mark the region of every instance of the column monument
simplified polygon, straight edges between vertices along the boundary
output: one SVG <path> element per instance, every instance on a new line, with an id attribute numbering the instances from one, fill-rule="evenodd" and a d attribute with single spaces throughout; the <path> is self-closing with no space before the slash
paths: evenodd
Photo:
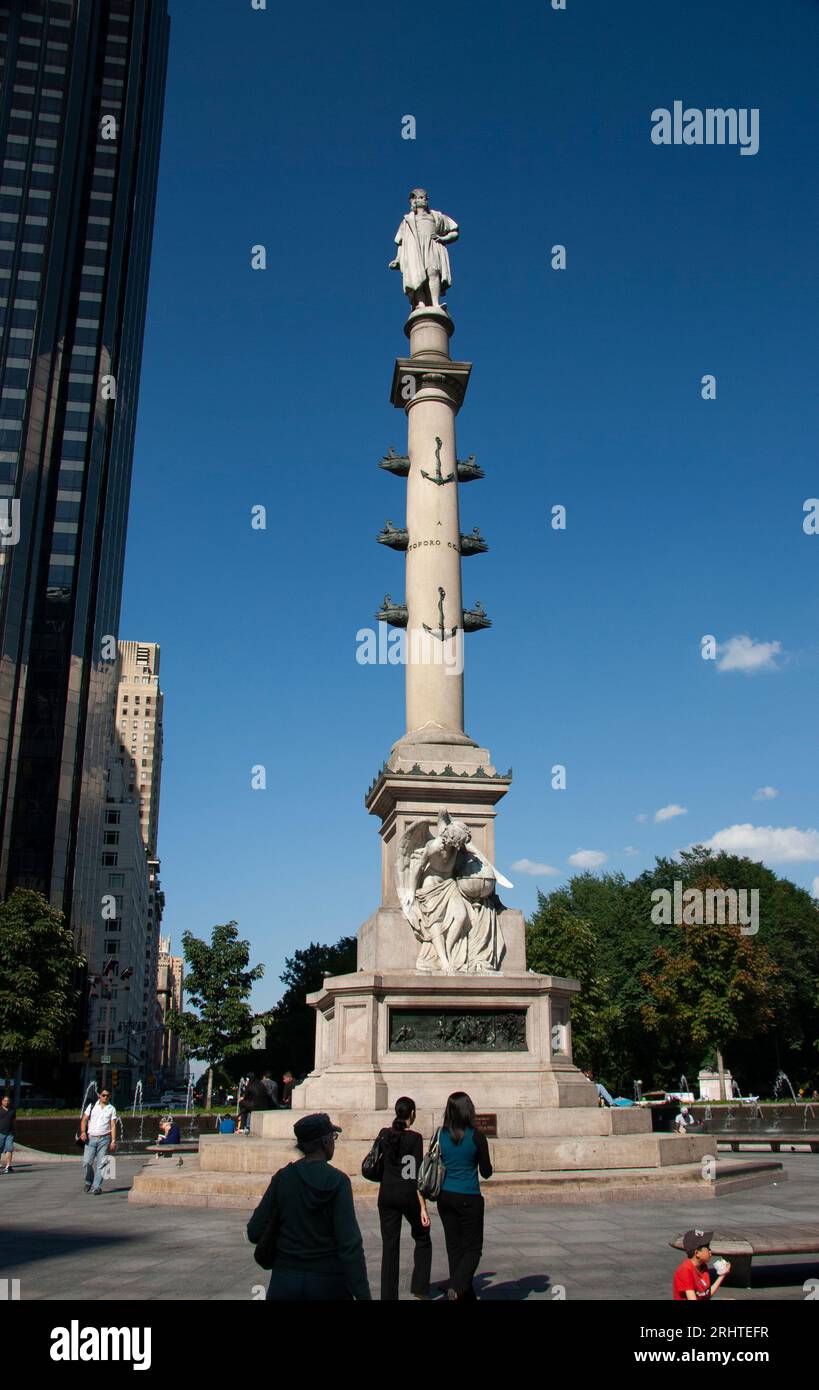
<path id="1" fill-rule="evenodd" d="M 459 488 L 484 476 L 473 457 L 458 459 L 454 426 L 469 384 L 470 364 L 449 356 L 454 325 L 442 298 L 452 281 L 448 249 L 460 233 L 453 219 L 429 207 L 426 191 L 416 188 L 397 232 L 395 261 L 412 308 L 404 328 L 410 353 L 396 361 L 390 400 L 407 418 L 406 454 L 390 446 L 379 467 L 406 483 L 406 524 L 386 523 L 377 541 L 405 555 L 405 599 L 386 596 L 377 617 L 402 631 L 406 660 L 406 727 L 366 793 L 366 808 L 381 822 L 381 902 L 358 934 L 357 970 L 346 976 L 329 977 L 308 1000 L 316 1015 L 315 1068 L 293 1092 L 293 1111 L 327 1110 L 344 1129 L 333 1162 L 352 1176 L 358 1197 L 376 1190 L 359 1176 L 362 1159 L 400 1094 L 416 1099 L 419 1128 L 428 1138 L 452 1090 L 468 1090 L 492 1139 L 495 1175 L 487 1190 L 498 1201 L 588 1200 L 604 1189 L 621 1200 L 648 1193 L 693 1199 L 771 1179 L 771 1163 L 702 1167 L 702 1157 L 713 1150 L 712 1137 L 653 1133 L 650 1113 L 639 1108 L 598 1108 L 596 1088 L 572 1063 L 570 1003 L 580 986 L 574 981 L 526 971 L 523 916 L 503 904 L 498 893 L 513 888 L 494 866 L 494 817 L 512 779 L 464 729 L 463 672 L 464 636 L 491 626 L 482 604 L 463 605 L 461 563 L 474 558 L 488 548 L 478 529 L 463 533 L 459 515 Z M 250 1138 L 215 1135 L 200 1138 L 198 1171 L 144 1170 L 133 1183 L 131 1202 L 252 1207 L 265 1189 L 270 1173 L 293 1159 L 292 1111 L 254 1111 Z"/>
<path id="2" fill-rule="evenodd" d="M 469 1089 L 480 1108 L 596 1105 L 596 1091 L 571 1062 L 570 1001 L 578 983 L 526 972 L 523 916 L 502 904 L 498 892 L 513 887 L 494 867 L 494 809 L 510 787 L 511 773 L 499 774 L 489 754 L 464 729 L 464 636 L 492 626 L 481 603 L 463 604 L 461 563 L 489 549 L 478 528 L 464 535 L 459 516 L 460 487 L 484 476 L 473 455 L 459 460 L 455 424 L 465 398 L 472 365 L 449 355 L 454 325 L 442 297 L 453 282 L 448 247 L 460 236 L 456 221 L 429 206 L 426 190 L 414 188 L 395 237 L 397 253 L 390 267 L 399 271 L 412 308 L 404 327 L 410 351 L 395 362 L 390 399 L 408 420 L 406 453 L 390 447 L 379 467 L 406 483 L 406 520 L 403 528 L 388 521 L 377 540 L 405 556 L 405 599 L 397 603 L 389 593 L 375 616 L 403 631 L 406 672 L 406 727 L 366 793 L 366 807 L 381 822 L 381 904 L 359 931 L 357 973 L 329 979 L 309 1001 L 317 1011 L 316 1068 L 293 1093 L 293 1109 L 385 1110 L 402 1094 L 411 1094 L 422 1107 L 440 1110 L 450 1090 Z"/>

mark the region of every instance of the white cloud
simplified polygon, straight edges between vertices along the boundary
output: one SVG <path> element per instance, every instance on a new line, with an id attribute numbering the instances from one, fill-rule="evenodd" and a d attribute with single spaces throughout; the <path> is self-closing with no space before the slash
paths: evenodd
<path id="1" fill-rule="evenodd" d="M 539 876 L 556 875 L 559 871 L 555 868 L 546 864 L 531 860 L 527 858 L 522 858 L 511 864 L 511 869 L 518 872 L 535 876 Z"/>
<path id="2" fill-rule="evenodd" d="M 801 830 L 795 827 L 786 828 L 759 826 L 746 823 L 731 826 L 719 831 L 706 843 L 706 847 L 773 863 L 793 863 L 819 860 L 819 830 L 813 829 Z"/>
<path id="3" fill-rule="evenodd" d="M 630 845 L 625 847 L 623 852 L 630 856 L 638 855 L 639 851 L 636 847 Z"/>
<path id="4" fill-rule="evenodd" d="M 580 849 L 569 857 L 568 862 L 577 868 L 588 869 L 599 867 L 607 861 L 608 855 L 602 851 L 596 850 L 586 850 Z"/>
<path id="5" fill-rule="evenodd" d="M 778 789 L 768 785 L 758 788 L 753 795 L 753 799 L 758 801 L 775 799 L 779 794 Z"/>
<path id="6" fill-rule="evenodd" d="M 756 642 L 746 634 L 729 638 L 727 642 L 718 645 L 718 650 L 721 654 L 717 663 L 717 670 L 722 671 L 741 671 L 748 674 L 763 670 L 780 670 L 773 657 L 782 652 L 781 642 Z"/>
<path id="7" fill-rule="evenodd" d="M 813 879 L 811 887 L 811 892 L 813 897 L 819 899 L 819 875 Z"/>
<path id="8" fill-rule="evenodd" d="M 687 808 L 672 803 L 660 809 L 655 813 L 654 818 L 655 823 L 663 822 L 682 815 L 688 814 Z"/>

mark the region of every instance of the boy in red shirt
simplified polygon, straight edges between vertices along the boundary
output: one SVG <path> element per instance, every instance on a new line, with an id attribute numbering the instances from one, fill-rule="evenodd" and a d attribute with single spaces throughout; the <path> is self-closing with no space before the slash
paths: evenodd
<path id="1" fill-rule="evenodd" d="M 710 1242 L 714 1233 L 691 1229 L 684 1234 L 682 1243 L 687 1257 L 675 1271 L 673 1281 L 673 1300 L 678 1301 L 696 1301 L 710 1299 L 719 1288 L 731 1267 L 729 1262 L 721 1259 L 716 1265 L 717 1277 L 712 1285 L 709 1264 L 711 1256 Z"/>

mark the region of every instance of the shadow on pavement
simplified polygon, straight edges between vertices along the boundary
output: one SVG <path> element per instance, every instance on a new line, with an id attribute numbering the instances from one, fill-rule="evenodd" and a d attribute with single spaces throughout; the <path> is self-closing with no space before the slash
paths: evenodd
<path id="1" fill-rule="evenodd" d="M 58 1258 L 80 1252 L 93 1252 L 130 1244 L 139 1235 L 98 1233 L 86 1231 L 62 1233 L 49 1230 L 17 1226 L 0 1234 L 0 1264 L 4 1268 L 17 1268 L 45 1259 Z"/>
<path id="2" fill-rule="evenodd" d="M 486 1271 L 477 1273 L 474 1283 L 480 1301 L 524 1301 L 533 1293 L 545 1294 L 553 1287 L 550 1276 L 546 1274 L 524 1276 L 519 1279 L 496 1283 L 489 1282 L 493 1277 L 493 1271 Z"/>

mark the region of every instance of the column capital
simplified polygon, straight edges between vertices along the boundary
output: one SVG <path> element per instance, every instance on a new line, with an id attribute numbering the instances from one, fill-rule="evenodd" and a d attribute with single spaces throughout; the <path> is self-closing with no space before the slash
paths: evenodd
<path id="1" fill-rule="evenodd" d="M 446 358 L 411 357 L 396 359 L 390 393 L 390 400 L 394 407 L 408 412 L 416 401 L 432 398 L 445 399 L 458 411 L 463 403 L 472 367 L 470 362 L 452 361 Z M 409 378 L 413 383 L 411 387 L 406 386 Z"/>

